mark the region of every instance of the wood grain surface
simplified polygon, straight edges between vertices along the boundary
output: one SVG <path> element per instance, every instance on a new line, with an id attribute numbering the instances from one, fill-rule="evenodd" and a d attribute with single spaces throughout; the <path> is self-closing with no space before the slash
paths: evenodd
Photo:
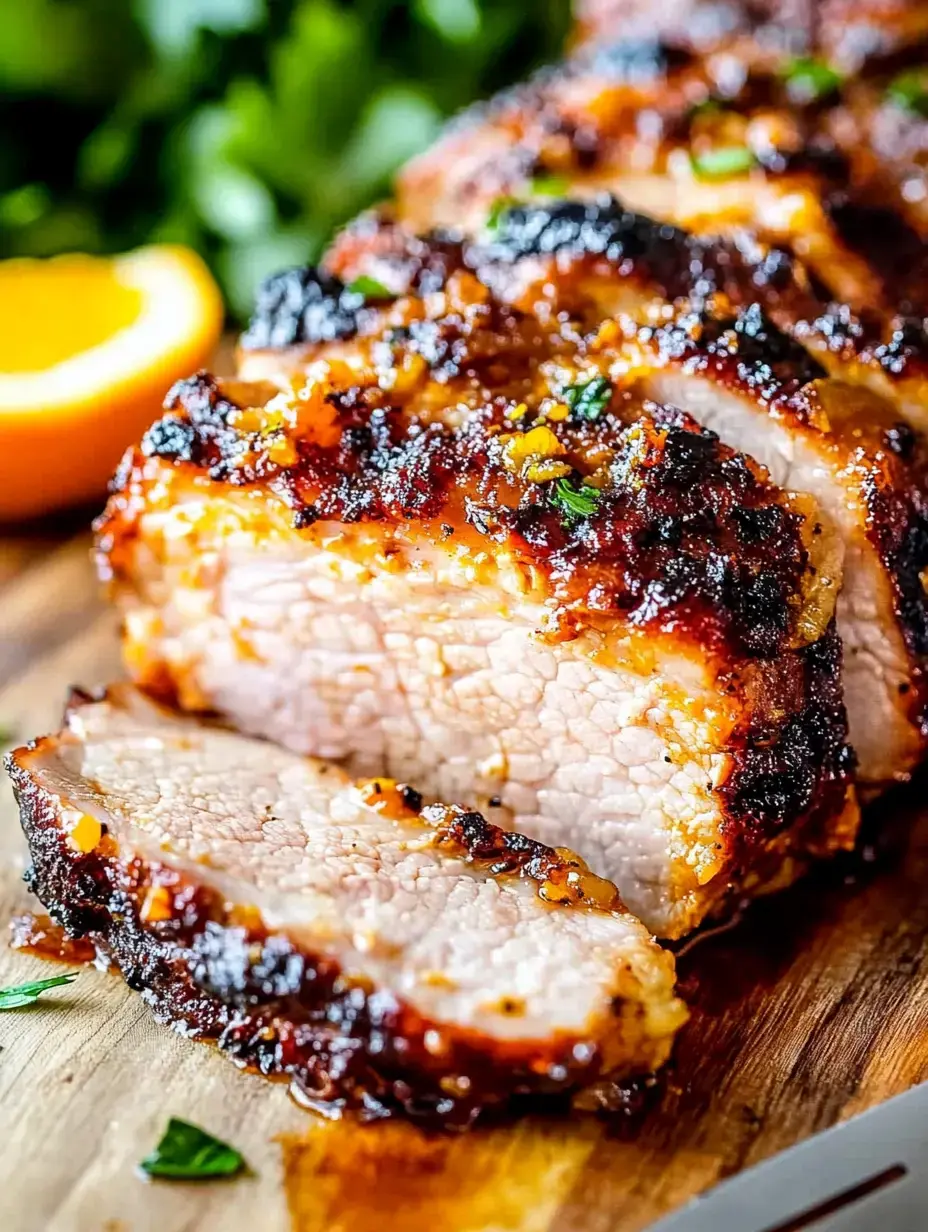
<path id="1" fill-rule="evenodd" d="M 142 1001 L 113 976 L 90 969 L 31 1008 L 0 1013 L 0 1224 L 1 1232 L 255 1232 L 411 1232 L 436 1228 L 446 1232 L 633 1232 L 722 1178 L 928 1077 L 928 818 L 922 780 L 876 806 L 867 821 L 872 847 L 822 869 L 791 891 L 754 906 L 735 928 L 700 941 L 680 958 L 681 978 L 694 1017 L 681 1036 L 672 1068 L 640 1117 L 614 1120 L 537 1118 L 460 1137 L 429 1136 L 398 1122 L 370 1128 L 317 1121 L 291 1103 L 284 1088 L 240 1072 L 218 1054 L 155 1025 Z M 100 683 L 118 673 L 114 621 L 101 605 L 89 564 L 87 533 L 60 526 L 0 537 L 0 728 L 22 739 L 56 727 L 67 685 Z M 239 1180 L 201 1185 L 143 1181 L 134 1169 L 172 1115 L 186 1117 L 236 1144 L 248 1158 L 251 1174 Z M 20 881 L 26 858 L 10 791 L 0 786 L 0 927 L 29 901 Z M 0 944 L 0 987 L 60 970 Z"/>

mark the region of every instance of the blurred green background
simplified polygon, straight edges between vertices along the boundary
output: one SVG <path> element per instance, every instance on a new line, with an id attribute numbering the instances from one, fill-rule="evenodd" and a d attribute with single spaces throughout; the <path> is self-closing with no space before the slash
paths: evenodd
<path id="1" fill-rule="evenodd" d="M 558 54 L 567 27 L 569 0 L 44 0 L 0 0 L 0 256 L 50 254 L 66 250 L 121 251 L 152 240 L 189 243 L 204 255 L 219 278 L 234 316 L 247 316 L 257 280 L 274 268 L 315 258 L 337 225 L 386 192 L 395 167 L 431 140 L 446 115 L 525 75 L 533 66 Z"/>

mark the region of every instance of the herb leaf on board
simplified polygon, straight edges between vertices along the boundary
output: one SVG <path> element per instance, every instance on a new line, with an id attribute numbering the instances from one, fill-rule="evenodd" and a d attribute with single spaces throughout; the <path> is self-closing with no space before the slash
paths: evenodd
<path id="1" fill-rule="evenodd" d="M 14 1009 L 33 1004 L 43 992 L 49 989 L 69 984 L 77 977 L 77 971 L 11 987 L 0 990 L 0 1010 Z"/>
<path id="2" fill-rule="evenodd" d="M 154 1151 L 144 1158 L 138 1166 L 148 1176 L 165 1179 L 199 1180 L 234 1176 L 245 1169 L 245 1159 L 235 1148 L 196 1126 L 179 1118 L 171 1117 L 165 1130 Z"/>

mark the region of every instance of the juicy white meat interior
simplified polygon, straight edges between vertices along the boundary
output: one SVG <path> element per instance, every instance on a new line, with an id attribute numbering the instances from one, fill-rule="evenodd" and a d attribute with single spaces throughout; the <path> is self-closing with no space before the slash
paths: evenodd
<path id="1" fill-rule="evenodd" d="M 710 380 L 671 371 L 653 371 L 641 383 L 651 396 L 679 406 L 733 447 L 752 456 L 768 470 L 773 481 L 783 488 L 812 495 L 845 544 L 844 577 L 837 603 L 837 622 L 844 649 L 844 688 L 850 739 L 859 759 L 858 776 L 861 782 L 879 784 L 906 777 L 922 754 L 922 736 L 906 710 L 912 666 L 894 608 L 891 580 L 877 550 L 867 537 L 867 512 L 860 487 L 868 477 L 853 454 L 858 445 L 851 422 L 846 444 L 839 424 L 833 436 L 824 436 L 778 419 L 752 397 L 731 391 Z M 856 391 L 847 390 L 847 406 L 854 407 Z"/>
<path id="2" fill-rule="evenodd" d="M 362 975 L 433 1020 L 474 1028 L 497 1039 L 542 1039 L 560 1031 L 588 1036 L 607 1030 L 615 995 L 638 1002 L 631 1017 L 640 1023 L 639 1039 L 673 1034 L 683 1010 L 672 994 L 672 963 L 628 912 L 554 906 L 539 898 L 537 882 L 512 876 L 494 877 L 435 843 L 435 831 L 418 817 L 398 822 L 366 805 L 360 791 L 340 769 L 196 721 L 176 719 L 127 689 L 71 712 L 65 732 L 24 756 L 38 785 L 63 801 L 63 819 L 86 812 L 105 822 L 122 855 L 134 853 L 186 870 L 194 880 L 216 886 L 230 902 L 257 908 L 268 928 L 282 930 L 311 952 L 335 957 L 347 973 Z M 525 1005 L 523 1014 L 504 1013 L 503 1002 Z"/>
<path id="3" fill-rule="evenodd" d="M 556 645 L 535 636 L 548 614 L 540 601 L 524 594 L 524 575 L 499 557 L 492 585 L 480 586 L 472 568 L 438 548 L 409 549 L 384 570 L 373 566 L 362 536 L 320 526 L 313 541 L 223 526 L 215 535 L 215 511 L 194 492 L 143 514 L 135 567 L 143 602 L 126 597 L 127 656 L 140 681 L 168 670 L 185 708 L 216 709 L 236 727 L 317 756 L 344 760 L 352 774 L 379 774 L 418 783 L 439 798 L 502 806 L 488 816 L 550 844 L 572 846 L 596 869 L 617 883 L 626 905 L 659 935 L 674 935 L 695 926 L 716 886 L 704 890 L 720 866 L 721 805 L 713 793 L 732 767 L 726 744 L 739 704 L 721 695 L 700 648 L 647 632 L 609 642 L 593 632 Z"/>

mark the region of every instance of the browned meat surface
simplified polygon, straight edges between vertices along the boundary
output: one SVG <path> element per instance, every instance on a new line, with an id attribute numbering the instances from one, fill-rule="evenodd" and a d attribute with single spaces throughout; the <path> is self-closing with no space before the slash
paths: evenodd
<path id="1" fill-rule="evenodd" d="M 646 0 L 575 0 L 574 11 L 577 21 L 576 39 L 606 42 L 635 35 L 657 38 L 705 54 L 729 47 L 732 41 L 745 46 L 745 53 L 759 58 L 765 50 L 824 58 L 847 72 L 857 71 L 872 58 L 904 54 L 928 37 L 928 14 L 921 0 L 665 0 L 657 6 Z"/>
<path id="2" fill-rule="evenodd" d="M 807 854 L 847 843 L 854 832 L 838 651 L 831 622 L 841 575 L 841 545 L 812 500 L 782 494 L 757 467 L 681 414 L 600 377 L 598 349 L 563 318 L 547 322 L 499 303 L 470 272 L 456 271 L 442 290 L 353 309 L 334 284 L 303 277 L 331 306 L 339 338 L 305 350 L 293 384 L 219 386 L 204 377 L 179 385 L 139 451 L 128 456 L 100 531 L 100 561 L 126 618 L 126 660 L 138 680 L 193 709 L 215 709 L 237 726 L 302 751 L 347 760 L 354 773 L 388 773 L 445 799 L 494 801 L 501 818 L 543 841 L 571 845 L 618 883 L 627 904 L 661 935 L 680 935 L 744 890 L 789 878 Z M 264 341 L 285 319 L 273 311 L 255 322 L 251 341 Z"/>
<path id="3" fill-rule="evenodd" d="M 468 244 L 417 238 L 387 219 L 369 215 L 340 237 L 328 259 L 328 268 L 348 281 L 364 273 L 398 293 L 411 288 L 435 295 L 455 266 L 472 272 L 502 300 L 542 323 L 558 320 L 583 355 L 584 371 L 634 399 L 643 396 L 684 409 L 728 443 L 763 462 L 777 484 L 812 495 L 846 546 L 844 581 L 838 604 L 838 628 L 845 647 L 844 677 L 851 732 L 863 783 L 878 785 L 906 778 L 922 756 L 926 735 L 925 715 L 928 608 L 922 577 L 928 565 L 928 507 L 924 450 L 919 436 L 900 419 L 897 404 L 878 393 L 874 381 L 851 382 L 852 372 L 796 325 L 828 310 L 819 304 L 801 265 L 785 250 L 766 249 L 742 231 L 729 238 L 701 238 L 624 210 L 614 197 L 590 201 L 540 202 L 501 209 L 491 232 Z M 282 350 L 244 349 L 242 371 L 255 374 L 304 365 L 318 351 L 309 341 Z M 258 315 L 247 343 L 265 340 L 281 315 Z M 380 329 L 379 317 L 360 317 L 355 326 L 361 331 Z M 829 378 L 826 365 L 836 368 L 840 379 Z"/>
<path id="4" fill-rule="evenodd" d="M 441 1125 L 464 1126 L 484 1108 L 519 1094 L 580 1094 L 585 1107 L 609 1101 L 613 1082 L 647 1073 L 662 1064 L 686 1011 L 673 994 L 673 962 L 621 905 L 614 886 L 591 873 L 575 858 L 497 828 L 472 811 L 423 803 L 417 791 L 385 780 L 353 784 L 342 771 L 195 721 L 176 719 L 123 686 L 100 699 L 75 697 L 62 731 L 14 752 L 7 758 L 31 851 L 31 888 L 72 936 L 89 937 L 163 1020 L 186 1034 L 213 1041 L 238 1064 L 291 1079 L 300 1098 L 333 1114 L 348 1106 L 374 1118 L 400 1110 Z"/>
<path id="5" fill-rule="evenodd" d="M 711 234 L 749 226 L 762 240 L 790 247 L 833 298 L 887 318 L 925 314 L 928 205 L 925 57 L 928 40 L 928 10 L 921 4 L 802 6 L 805 16 L 776 27 L 782 37 L 757 26 L 759 5 L 685 3 L 658 6 L 617 5 L 619 13 L 638 12 L 647 31 L 631 19 L 601 23 L 604 33 L 561 65 L 461 117 L 434 148 L 413 162 L 399 181 L 398 216 L 420 232 L 439 225 L 477 232 L 500 199 L 564 193 L 577 197 L 610 190 L 629 208 Z M 881 32 L 881 38 L 861 36 L 867 22 L 853 23 L 851 9 Z M 789 4 L 770 6 L 786 23 Z"/>

